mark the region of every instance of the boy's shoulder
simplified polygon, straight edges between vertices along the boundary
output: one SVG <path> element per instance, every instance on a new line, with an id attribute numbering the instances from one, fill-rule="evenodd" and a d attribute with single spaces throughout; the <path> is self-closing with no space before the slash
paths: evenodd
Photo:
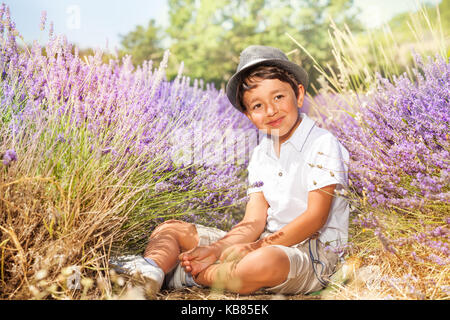
<path id="1" fill-rule="evenodd" d="M 313 143 L 322 142 L 328 141 L 339 142 L 337 138 L 333 133 L 326 129 L 318 126 L 317 123 L 316 124 L 308 137 L 307 142 Z"/>
<path id="2" fill-rule="evenodd" d="M 345 147 L 333 133 L 326 129 L 316 125 L 312 131 L 305 144 L 305 152 L 311 156 L 315 156 L 318 154 L 327 154 L 335 156 L 341 155 L 346 160 L 349 156 L 348 150 Z"/>
<path id="3" fill-rule="evenodd" d="M 298 136 L 289 140 L 295 145 L 295 149 L 307 157 L 313 154 L 328 152 L 332 152 L 347 153 L 347 151 L 337 137 L 330 131 L 319 126 L 316 121 L 304 114 L 304 119 L 309 123 L 307 129 L 307 135 L 304 131 L 303 133 L 297 132 Z M 253 149 L 250 153 L 250 162 L 259 163 L 266 159 L 266 155 L 271 153 L 270 150 L 272 147 L 272 140 L 266 135 L 264 135 L 260 141 Z M 300 126 L 296 129 L 299 130 Z"/>
<path id="4" fill-rule="evenodd" d="M 294 143 L 299 145 L 295 146 L 304 153 L 308 154 L 312 150 L 319 148 L 321 149 L 328 146 L 340 144 L 338 140 L 331 131 L 328 130 L 319 126 L 318 122 L 306 114 L 301 114 L 302 120 L 306 123 L 302 128 L 302 124 L 298 127 L 297 127 L 296 131 L 299 130 L 300 131 L 293 134 L 296 136 L 292 141 Z"/>
<path id="5" fill-rule="evenodd" d="M 302 123 L 296 129 L 296 131 L 291 139 L 290 139 L 295 146 L 297 150 L 305 154 L 309 153 L 313 150 L 319 148 L 321 149 L 328 146 L 333 145 L 338 145 L 339 143 L 338 139 L 328 130 L 319 126 L 318 122 L 316 120 L 305 113 L 299 113 L 302 118 Z"/>

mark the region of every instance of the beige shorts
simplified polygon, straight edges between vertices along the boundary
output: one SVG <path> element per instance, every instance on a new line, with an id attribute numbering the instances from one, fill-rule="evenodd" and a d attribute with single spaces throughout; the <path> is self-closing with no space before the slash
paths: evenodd
<path id="1" fill-rule="evenodd" d="M 275 293 L 284 294 L 305 294 L 320 290 L 325 286 L 328 278 L 335 270 L 336 265 L 338 261 L 338 255 L 331 250 L 324 250 L 324 244 L 317 239 L 307 239 L 301 243 L 290 247 L 279 245 L 272 245 L 279 248 L 285 252 L 289 259 L 290 263 L 290 270 L 287 279 L 282 283 L 274 287 L 264 288 L 264 290 Z M 224 237 L 227 232 L 214 228 L 196 224 L 197 231 L 199 236 L 199 245 L 208 245 Z M 261 234 L 260 239 L 272 234 L 267 231 Z"/>

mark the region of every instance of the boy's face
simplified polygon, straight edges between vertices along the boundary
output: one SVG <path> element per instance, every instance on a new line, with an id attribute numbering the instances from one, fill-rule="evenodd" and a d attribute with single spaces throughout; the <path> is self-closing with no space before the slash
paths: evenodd
<path id="1" fill-rule="evenodd" d="M 299 123 L 298 109 L 303 105 L 304 95 L 304 87 L 300 84 L 298 87 L 299 93 L 297 98 L 291 86 L 287 83 L 276 79 L 268 79 L 254 78 L 249 84 L 256 84 L 256 87 L 245 92 L 243 96 L 243 102 L 246 108 L 244 113 L 259 130 L 265 130 L 268 134 L 279 137 L 280 144 L 288 140 Z"/>

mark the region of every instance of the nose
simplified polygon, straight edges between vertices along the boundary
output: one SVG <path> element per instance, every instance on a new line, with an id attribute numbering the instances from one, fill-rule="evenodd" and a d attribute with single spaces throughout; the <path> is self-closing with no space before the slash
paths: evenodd
<path id="1" fill-rule="evenodd" d="M 278 114 L 278 107 L 275 105 L 271 103 L 269 103 L 268 105 L 267 103 L 266 111 L 266 115 L 270 117 L 276 114 L 277 112 Z"/>

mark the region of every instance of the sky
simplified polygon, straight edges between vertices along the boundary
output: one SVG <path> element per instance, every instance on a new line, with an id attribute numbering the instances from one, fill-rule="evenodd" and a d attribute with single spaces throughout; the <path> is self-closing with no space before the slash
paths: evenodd
<path id="1" fill-rule="evenodd" d="M 16 24 L 16 27 L 28 44 L 37 39 L 44 44 L 47 38 L 47 31 L 40 30 L 41 13 L 44 9 L 47 13 L 47 30 L 49 21 L 53 21 L 55 34 L 65 34 L 70 42 L 75 43 L 82 47 L 102 48 L 111 50 L 120 47 L 120 35 L 124 35 L 133 30 L 138 25 L 147 26 L 149 19 L 155 19 L 159 25 L 168 26 L 168 9 L 167 0 L 1 0 L 10 7 L 11 15 Z M 417 2 L 425 2 L 434 4 L 441 0 L 354 0 L 355 4 L 362 9 L 361 19 L 366 26 L 370 28 L 377 27 L 397 13 L 417 10 Z"/>

